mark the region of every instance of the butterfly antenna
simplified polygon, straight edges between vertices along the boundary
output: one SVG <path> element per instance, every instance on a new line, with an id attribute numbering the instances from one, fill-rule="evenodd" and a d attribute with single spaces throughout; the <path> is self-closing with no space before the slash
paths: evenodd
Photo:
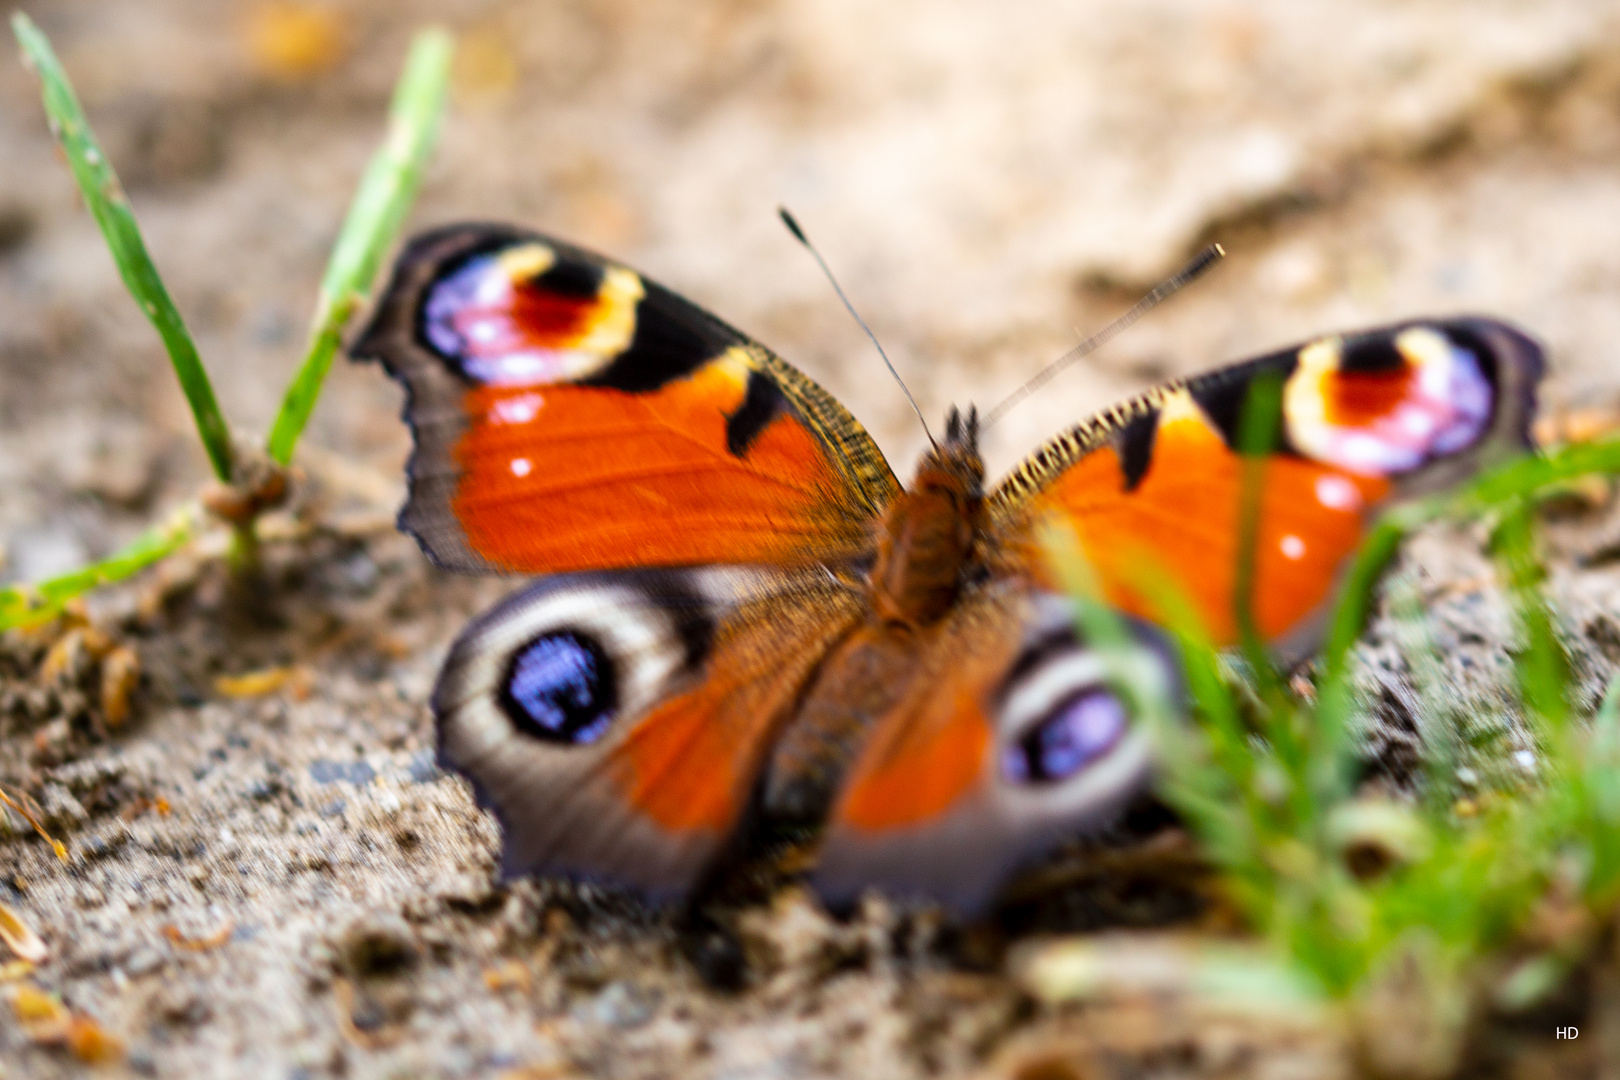
<path id="1" fill-rule="evenodd" d="M 931 445 L 937 449 L 938 445 L 930 431 L 923 414 L 910 391 L 887 356 L 875 335 L 858 313 L 840 286 L 829 266 L 808 238 L 796 220 L 787 209 L 779 207 L 779 214 L 784 224 L 796 239 L 809 251 L 820 267 L 846 309 L 872 342 L 891 374 L 899 385 L 917 416 Z"/>
<path id="2" fill-rule="evenodd" d="M 1060 357 L 987 413 L 981 426 L 986 430 L 993 425 L 1009 410 L 1048 382 L 1068 366 L 1098 349 L 1161 303 L 1200 277 L 1226 254 L 1220 244 L 1211 244 L 1203 249 L 1175 274 L 1161 282 L 1123 314 Z"/>

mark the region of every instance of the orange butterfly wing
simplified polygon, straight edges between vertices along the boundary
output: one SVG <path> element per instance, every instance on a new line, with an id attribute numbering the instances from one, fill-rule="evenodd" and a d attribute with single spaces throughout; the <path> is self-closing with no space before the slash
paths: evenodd
<path id="1" fill-rule="evenodd" d="M 862 601 L 856 583 L 813 570 L 788 572 L 758 568 L 708 568 L 551 574 L 474 621 L 454 643 L 434 693 L 441 763 L 472 779 L 481 804 L 493 809 L 504 827 L 503 875 L 539 872 L 627 886 L 655 898 L 688 895 L 737 832 L 771 743 L 820 657 L 859 618 Z"/>
<path id="2" fill-rule="evenodd" d="M 858 616 L 861 591 L 848 567 L 871 552 L 872 524 L 899 487 L 882 456 L 860 425 L 822 389 L 767 350 L 637 273 L 558 241 L 503 226 L 465 225 L 429 232 L 410 243 L 354 355 L 377 358 L 407 387 L 406 417 L 416 438 L 401 524 L 439 564 L 455 569 L 548 575 L 469 625 L 453 646 L 434 695 L 441 762 L 465 774 L 503 823 L 507 873 L 538 871 L 615 882 L 655 895 L 686 894 L 736 832 L 772 740 L 820 658 Z"/>
<path id="3" fill-rule="evenodd" d="M 984 555 L 990 570 L 917 650 L 918 677 L 876 718 L 829 815 L 814 885 L 830 903 L 847 903 L 867 886 L 946 902 L 965 914 L 980 910 L 1009 871 L 1068 836 L 1101 826 L 1147 777 L 1146 751 L 1110 692 L 1102 662 L 1080 641 L 1036 539 L 1038 522 L 1053 516 L 1075 527 L 1110 599 L 1134 616 L 1152 617 L 1152 609 L 1133 587 L 1143 558 L 1191 598 L 1219 640 L 1231 642 L 1243 463 L 1233 449 L 1239 413 L 1257 374 L 1283 378 L 1283 447 L 1266 458 L 1256 544 L 1255 616 L 1262 634 L 1288 652 L 1308 651 L 1339 574 L 1380 505 L 1462 479 L 1487 461 L 1524 449 L 1543 354 L 1533 341 L 1509 327 L 1482 318 L 1408 324 L 1317 342 L 1150 392 L 1048 444 L 991 495 Z M 1150 630 L 1136 624 L 1144 654 L 1173 686 L 1176 667 Z"/>
<path id="4" fill-rule="evenodd" d="M 1335 582 L 1377 510 L 1395 500 L 1454 482 L 1487 462 L 1529 447 L 1527 430 L 1543 360 L 1537 344 L 1504 324 L 1481 318 L 1418 322 L 1317 341 L 1151 392 L 1051 442 L 1008 478 L 990 500 L 993 530 L 1009 572 L 1021 567 L 1048 584 L 1053 582 L 1035 545 L 1035 523 L 1051 515 L 1075 527 L 1110 599 L 1126 611 L 1151 619 L 1156 613 L 1131 585 L 1146 568 L 1167 575 L 1193 601 L 1218 644 L 1236 641 L 1234 601 L 1245 463 L 1235 448 L 1239 416 L 1253 378 L 1264 373 L 1283 379 L 1282 448 L 1266 457 L 1255 541 L 1254 617 L 1261 635 L 1292 657 L 1310 651 Z"/>
<path id="5" fill-rule="evenodd" d="M 962 915 L 980 912 L 1012 870 L 1067 838 L 1106 826 L 1147 780 L 1148 745 L 1107 683 L 1108 666 L 1076 633 L 1073 609 L 1065 598 L 1007 577 L 984 585 L 955 609 L 918 649 L 907 689 L 874 724 L 830 812 L 812 883 L 830 905 L 842 907 L 873 886 L 894 897 L 942 902 Z M 1158 637 L 1146 626 L 1135 626 L 1145 657 L 1173 696 L 1178 692 L 1175 662 Z"/>
<path id="6" fill-rule="evenodd" d="M 400 520 L 438 563 L 456 569 L 521 573 L 718 563 L 797 565 L 855 558 L 870 546 L 870 526 L 898 486 L 870 436 L 829 395 L 777 357 L 718 320 L 632 271 L 549 238 L 500 226 L 456 226 L 421 236 L 404 252 L 374 320 L 352 350 L 357 357 L 378 357 L 408 388 L 406 413 L 418 446 L 409 467 L 410 498 Z"/>
<path id="7" fill-rule="evenodd" d="M 1232 449 L 1238 413 L 1256 374 L 1284 379 L 1284 446 L 1268 457 L 1257 541 L 1255 612 L 1263 634 L 1292 652 L 1308 648 L 1320 610 L 1376 507 L 1465 476 L 1491 457 L 1523 446 L 1542 354 L 1532 341 L 1502 324 L 1476 319 L 1411 324 L 1321 341 L 1151 392 L 1050 443 L 988 499 L 976 573 L 938 623 L 896 630 L 875 618 L 861 568 L 874 551 L 873 528 L 899 488 L 871 439 L 836 402 L 777 357 L 632 271 L 544 237 L 500 227 L 461 226 L 413 242 L 356 353 L 380 358 L 405 384 L 416 445 L 403 524 L 440 563 L 458 569 L 549 574 L 470 626 L 453 648 L 434 695 L 442 761 L 466 773 L 505 825 L 507 872 L 541 871 L 618 882 L 657 896 L 689 894 L 730 843 L 757 797 L 813 806 L 818 783 L 835 784 L 814 886 L 831 902 L 845 903 L 869 885 L 977 911 L 1011 870 L 1066 837 L 1104 823 L 1147 777 L 1148 753 L 1054 584 L 1035 538 L 1044 518 L 1067 519 L 1081 536 L 1111 598 L 1131 614 L 1152 614 L 1135 589 L 1140 559 L 1175 578 L 1221 640 L 1230 640 L 1243 464 Z M 1172 685 L 1176 666 L 1151 629 L 1134 623 L 1145 653 Z"/>

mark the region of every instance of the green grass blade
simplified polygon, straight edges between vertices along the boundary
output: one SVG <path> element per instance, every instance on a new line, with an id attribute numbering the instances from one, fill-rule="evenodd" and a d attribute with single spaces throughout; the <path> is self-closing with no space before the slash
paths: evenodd
<path id="1" fill-rule="evenodd" d="M 1234 570 L 1233 613 L 1245 658 L 1252 669 L 1263 701 L 1274 711 L 1281 709 L 1284 692 L 1281 680 L 1264 645 L 1262 634 L 1254 616 L 1260 534 L 1266 471 L 1281 434 L 1283 382 L 1278 375 L 1258 375 L 1249 383 L 1239 422 L 1239 444 L 1242 466 L 1236 559 Z"/>
<path id="2" fill-rule="evenodd" d="M 1620 474 L 1620 437 L 1597 441 L 1570 444 L 1539 453 L 1518 457 L 1483 474 L 1457 496 L 1454 506 L 1463 513 L 1479 513 L 1502 507 L 1517 497 L 1531 497 L 1570 479 L 1597 473 Z"/>
<path id="3" fill-rule="evenodd" d="M 1409 958 L 1428 964 L 1436 993 L 1454 1003 L 1484 955 L 1510 941 L 1548 886 L 1560 858 L 1580 851 L 1591 868 L 1586 893 L 1595 910 L 1610 911 L 1620 883 L 1620 681 L 1611 688 L 1588 739 L 1563 729 L 1569 674 L 1539 591 L 1531 524 L 1533 505 L 1559 485 L 1584 473 L 1620 471 L 1620 439 L 1610 443 L 1567 447 L 1502 464 L 1458 491 L 1398 507 L 1373 526 L 1351 566 L 1333 614 L 1315 705 L 1295 700 L 1279 680 L 1266 739 L 1253 739 L 1243 726 L 1234 694 L 1195 607 L 1178 587 L 1178 577 L 1146 558 L 1127 558 L 1127 587 L 1179 641 L 1189 688 L 1203 715 L 1203 725 L 1165 723 L 1156 746 L 1159 791 L 1197 834 L 1208 856 L 1223 872 L 1223 888 L 1261 933 L 1289 955 L 1300 970 L 1335 996 L 1352 997 Z M 1411 860 L 1370 881 L 1353 877 L 1342 847 L 1352 835 L 1369 836 L 1374 818 L 1356 817 L 1350 652 L 1361 632 L 1380 576 L 1405 535 L 1428 521 L 1447 516 L 1494 517 L 1501 525 L 1495 547 L 1518 602 L 1526 647 L 1519 666 L 1527 705 L 1551 735 L 1545 746 L 1550 774 L 1568 782 L 1529 786 L 1519 798 L 1501 800 L 1475 821 L 1456 821 L 1447 806 L 1429 804 L 1410 809 Z M 1082 598 L 1100 595 L 1078 542 L 1042 537 L 1063 586 Z M 1117 637 L 1104 615 L 1081 603 L 1077 609 L 1088 640 Z M 1252 477 L 1243 508 L 1243 543 L 1253 547 L 1259 486 Z M 1507 995 L 1542 993 L 1558 974 L 1548 970 L 1518 979 Z M 1259 438 L 1239 439 L 1251 459 L 1266 449 Z M 1259 674 L 1278 678 L 1262 654 Z M 1238 575 L 1253 583 L 1253 559 Z M 1261 400 L 1250 415 L 1267 412 Z"/>
<path id="4" fill-rule="evenodd" d="M 1528 711 L 1543 724 L 1543 735 L 1554 740 L 1564 737 L 1569 709 L 1565 691 L 1570 681 L 1568 662 L 1554 631 L 1552 617 L 1539 587 L 1544 573 L 1535 552 L 1532 511 L 1521 499 L 1503 518 L 1495 535 L 1496 554 L 1514 600 L 1523 640 L 1515 660 L 1521 696 Z"/>
<path id="5" fill-rule="evenodd" d="M 1220 657 L 1198 607 L 1174 575 L 1145 550 L 1124 561 L 1132 572 L 1126 584 L 1146 601 L 1153 621 L 1171 632 L 1177 642 L 1188 692 L 1202 715 L 1216 760 L 1235 776 L 1247 780 L 1243 766 L 1248 762 L 1248 734 L 1231 692 L 1222 675 Z"/>
<path id="6" fill-rule="evenodd" d="M 1344 669 L 1349 651 L 1359 637 L 1367 619 L 1378 578 L 1395 554 L 1401 542 L 1409 532 L 1429 516 L 1411 507 L 1405 507 L 1384 515 L 1365 538 L 1346 576 L 1339 599 L 1333 611 L 1323 652 L 1323 669 L 1328 679 Z"/>
<path id="7" fill-rule="evenodd" d="M 1107 603 L 1081 540 L 1067 525 L 1053 520 L 1040 529 L 1039 539 L 1064 591 L 1074 601 L 1076 618 L 1083 640 L 1102 657 L 1109 670 L 1109 681 L 1151 737 L 1160 772 L 1156 783 L 1162 794 L 1194 823 L 1219 862 L 1239 871 L 1253 863 L 1254 838 L 1234 797 L 1234 785 L 1221 757 L 1221 746 L 1187 723 L 1159 672 L 1158 663 L 1130 633 L 1119 613 Z M 1187 624 L 1182 660 L 1195 696 L 1211 714 L 1225 718 L 1215 724 L 1228 737 L 1239 728 L 1227 692 L 1216 671 L 1216 658 L 1192 603 L 1162 577 L 1145 571 L 1141 577 L 1149 589 L 1167 594 L 1166 602 Z"/>
<path id="8" fill-rule="evenodd" d="M 104 559 L 87 566 L 33 585 L 0 586 L 0 631 L 42 623 L 56 616 L 69 601 L 99 586 L 123 580 L 179 549 L 195 535 L 201 516 L 196 506 L 187 506 L 164 523 L 149 529 L 123 548 Z"/>
<path id="9" fill-rule="evenodd" d="M 1596 910 L 1613 911 L 1620 891 L 1620 673 L 1611 678 L 1599 708 L 1593 719 L 1585 748 L 1582 788 L 1588 802 L 1591 865 L 1587 885 L 1588 898 Z"/>
<path id="10" fill-rule="evenodd" d="M 286 466 L 314 407 L 323 382 L 341 342 L 343 327 L 368 294 L 381 260 L 414 199 L 437 132 L 447 89 L 453 46 L 451 35 L 441 29 L 419 31 L 414 40 L 392 102 L 388 137 L 367 168 L 336 243 L 323 280 L 312 324 L 311 338 L 303 363 L 289 387 L 266 445 L 271 458 Z"/>
<path id="11" fill-rule="evenodd" d="M 1591 749 L 1594 757 L 1605 762 L 1620 756 L 1620 672 L 1610 678 L 1591 726 L 1592 736 Z"/>
<path id="12" fill-rule="evenodd" d="M 1370 610 L 1377 580 L 1394 556 L 1402 540 L 1418 523 L 1439 512 L 1436 506 L 1403 507 L 1385 514 L 1373 527 L 1359 549 L 1341 587 L 1339 598 L 1332 611 L 1327 637 L 1320 659 L 1315 714 L 1315 752 L 1308 783 L 1318 799 L 1324 801 L 1345 797 L 1352 783 L 1354 764 L 1351 753 L 1351 720 L 1355 705 L 1350 654 L 1363 629 Z"/>
<path id="13" fill-rule="evenodd" d="M 1620 474 L 1620 438 L 1594 442 L 1573 444 L 1515 458 L 1483 474 L 1457 493 L 1435 497 L 1393 509 L 1381 518 L 1363 542 L 1345 580 L 1323 651 L 1323 670 L 1330 675 L 1342 667 L 1366 621 L 1376 581 L 1406 535 L 1423 524 L 1450 515 L 1477 517 L 1502 510 L 1518 499 L 1532 499 L 1566 481 L 1596 473 Z"/>
<path id="14" fill-rule="evenodd" d="M 12 16 L 11 24 L 22 51 L 24 63 L 40 78 L 44 105 L 52 131 L 66 155 L 80 191 L 101 230 L 127 288 L 161 336 L 193 414 L 199 434 L 217 477 L 227 484 L 232 478 L 233 455 L 229 432 L 195 346 L 146 249 L 127 198 L 116 175 L 96 141 L 68 79 L 44 34 L 20 11 Z"/>

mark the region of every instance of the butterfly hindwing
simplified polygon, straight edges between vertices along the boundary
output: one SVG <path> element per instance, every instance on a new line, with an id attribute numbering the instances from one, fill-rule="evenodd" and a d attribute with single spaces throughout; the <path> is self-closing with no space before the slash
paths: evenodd
<path id="1" fill-rule="evenodd" d="M 823 574 L 742 567 L 555 574 L 516 594 L 468 626 L 450 652 L 434 694 L 441 762 L 472 779 L 481 803 L 494 809 L 503 826 L 505 875 L 539 872 L 623 885 L 653 897 L 685 895 L 735 835 L 769 745 L 822 654 L 860 615 L 855 585 Z"/>
<path id="2" fill-rule="evenodd" d="M 963 915 L 980 912 L 1012 870 L 1068 839 L 1106 826 L 1147 781 L 1149 765 L 1147 741 L 1108 682 L 1109 667 L 1077 634 L 1073 606 L 1061 596 L 1005 580 L 979 590 L 952 612 L 916 658 L 909 692 L 876 720 L 829 816 L 812 884 L 828 903 L 841 907 L 869 887 L 893 896 L 941 902 Z M 1139 655 L 1172 697 L 1179 694 L 1174 662 L 1155 633 L 1136 625 Z"/>
<path id="3" fill-rule="evenodd" d="M 409 470 L 410 496 L 400 522 L 441 565 L 463 570 L 529 573 L 719 563 L 797 565 L 853 558 L 870 545 L 869 525 L 898 487 L 870 436 L 830 395 L 763 347 L 635 272 L 558 241 L 505 226 L 464 225 L 423 234 L 403 254 L 371 324 L 352 350 L 357 357 L 378 357 L 408 389 L 406 413 L 417 442 Z"/>

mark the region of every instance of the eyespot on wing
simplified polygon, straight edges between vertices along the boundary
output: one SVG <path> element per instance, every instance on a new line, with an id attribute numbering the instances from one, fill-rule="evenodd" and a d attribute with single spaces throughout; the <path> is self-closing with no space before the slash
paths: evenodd
<path id="1" fill-rule="evenodd" d="M 851 771 L 829 820 L 811 884 L 828 905 L 841 909 L 873 887 L 896 899 L 940 903 L 963 917 L 981 913 L 1013 872 L 1065 840 L 1105 826 L 1148 780 L 1148 744 L 1109 687 L 1107 664 L 1077 636 L 1068 600 L 1007 581 L 986 586 L 949 617 L 948 629 L 917 658 L 927 675 L 916 679 L 914 696 L 880 719 Z M 1174 660 L 1157 634 L 1138 624 L 1143 660 L 1162 679 L 1172 700 L 1181 700 Z"/>
<path id="2" fill-rule="evenodd" d="M 441 765 L 469 777 L 481 804 L 494 810 L 502 826 L 504 875 L 541 873 L 624 886 L 656 901 L 685 896 L 734 837 L 775 726 L 826 649 L 856 615 L 859 601 L 848 587 L 821 574 L 791 574 L 753 566 L 552 575 L 516 594 L 473 622 L 453 645 L 433 695 Z"/>
<path id="3" fill-rule="evenodd" d="M 436 230 L 411 241 L 371 322 L 354 347 L 356 357 L 377 357 L 407 388 L 406 414 L 417 442 L 408 470 L 410 498 L 400 522 L 441 566 L 478 572 L 547 573 L 631 567 L 749 563 L 790 566 L 859 558 L 869 543 L 869 527 L 899 486 L 872 440 L 847 411 L 803 374 L 710 314 L 623 266 L 554 239 L 505 226 L 465 225 Z"/>

